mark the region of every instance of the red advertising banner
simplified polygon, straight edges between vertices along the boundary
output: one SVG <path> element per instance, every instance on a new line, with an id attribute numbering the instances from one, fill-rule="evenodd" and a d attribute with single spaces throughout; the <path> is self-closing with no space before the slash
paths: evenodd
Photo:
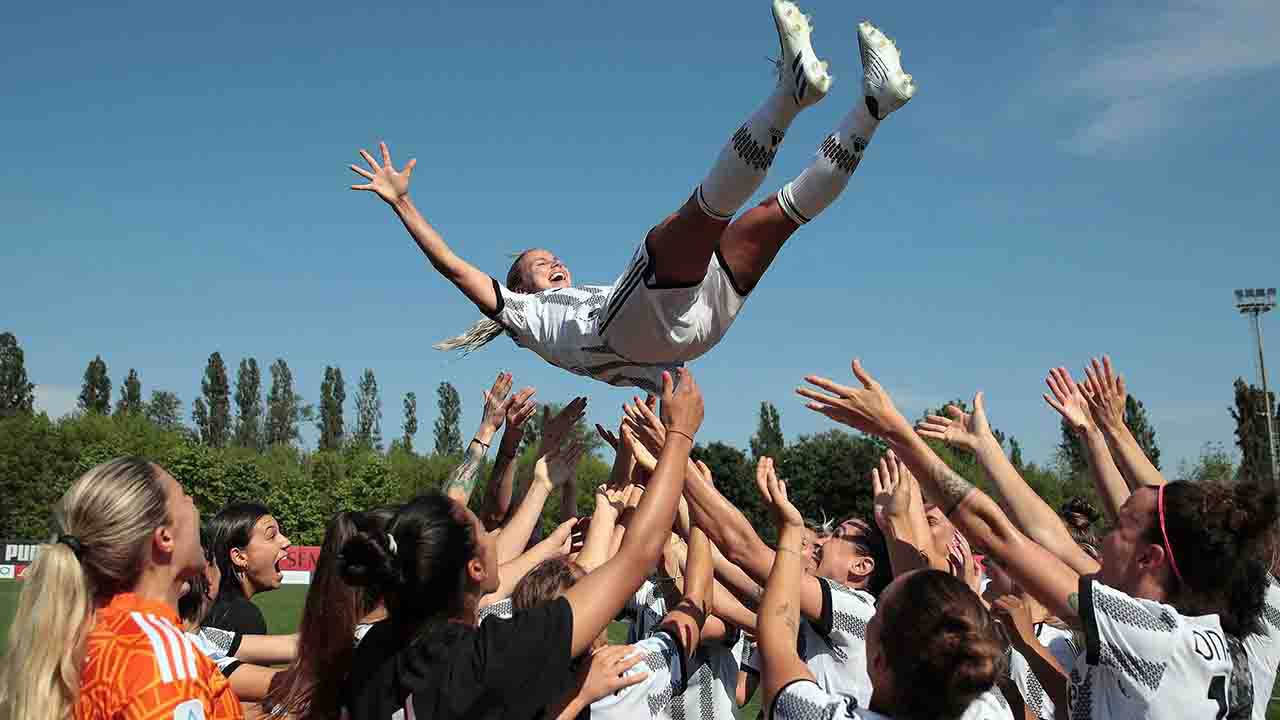
<path id="1" fill-rule="evenodd" d="M 292 546 L 288 551 L 288 557 L 280 563 L 280 571 L 297 571 L 314 572 L 321 548 L 317 546 Z"/>

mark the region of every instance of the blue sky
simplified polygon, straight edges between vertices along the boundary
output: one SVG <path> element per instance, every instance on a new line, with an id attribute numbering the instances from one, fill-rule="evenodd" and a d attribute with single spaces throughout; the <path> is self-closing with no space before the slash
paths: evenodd
<path id="1" fill-rule="evenodd" d="M 509 252 L 541 244 L 565 257 L 579 282 L 611 282 L 649 227 L 687 198 L 723 143 L 769 90 L 776 42 L 766 2 L 447 4 L 427 1 L 366 7 L 329 3 L 133 3 L 127 10 L 31 2 L 10 7 L 0 37 L 5 164 L 0 173 L 0 325 L 19 335 L 42 406 L 55 415 L 71 409 L 86 362 L 101 353 L 116 384 L 135 366 L 145 388 L 177 391 L 189 411 L 206 358 L 217 349 L 232 367 L 244 356 L 287 359 L 303 396 L 315 402 L 325 364 L 341 365 L 349 382 L 373 367 L 383 391 L 385 437 L 398 434 L 402 393 L 420 396 L 420 445 L 429 445 L 436 384 L 448 379 L 463 393 L 465 433 L 478 418 L 479 391 L 503 368 L 551 402 L 588 393 L 590 419 L 609 421 L 627 393 L 562 373 L 503 340 L 467 360 L 452 359 L 429 346 L 471 323 L 477 313 L 430 269 L 389 211 L 370 195 L 347 191 L 357 148 L 388 139 L 399 162 L 417 156 L 416 202 L 460 253 L 492 272 L 504 273 Z M 1269 0 L 1109 4 L 808 2 L 802 6 L 816 17 L 815 45 L 837 79 L 830 96 L 795 122 L 760 196 L 795 176 L 860 92 L 854 24 L 869 17 L 897 40 L 920 89 L 915 99 L 882 126 L 846 194 L 792 239 L 721 346 L 693 365 L 708 399 L 704 437 L 746 446 L 761 399 L 778 403 L 787 436 L 826 429 L 828 421 L 803 409 L 790 390 L 809 371 L 847 379 L 849 358 L 858 354 L 912 417 L 929 405 L 984 389 L 993 424 L 1019 437 L 1031 459 L 1047 461 L 1058 438 L 1056 417 L 1040 398 L 1047 368 L 1110 352 L 1149 409 L 1170 469 L 1210 440 L 1231 445 L 1231 381 L 1253 371 L 1246 324 L 1231 310 L 1232 287 L 1280 285 L 1275 118 L 1280 110 L 1280 6 Z M 1280 324 L 1266 327 L 1280 348 Z"/>

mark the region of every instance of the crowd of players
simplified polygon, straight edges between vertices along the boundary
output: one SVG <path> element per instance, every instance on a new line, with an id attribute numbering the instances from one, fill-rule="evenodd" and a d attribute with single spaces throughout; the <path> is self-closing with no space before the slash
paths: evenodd
<path id="1" fill-rule="evenodd" d="M 582 398 L 544 420 L 532 481 L 517 491 L 514 472 L 526 420 L 536 411 L 530 390 L 513 392 L 511 375 L 501 374 L 488 393 L 480 427 L 447 485 L 400 506 L 339 514 L 329 521 L 297 634 L 272 637 L 252 596 L 278 587 L 289 539 L 265 506 L 236 502 L 202 525 L 193 501 L 169 472 L 145 459 L 121 457 L 77 478 L 55 508 L 56 535 L 28 570 L 0 672 L 0 718 L 29 720 L 281 717 L 389 720 L 421 718 L 729 718 L 759 692 L 764 716 L 788 720 L 846 717 L 869 719 L 1264 718 L 1280 655 L 1276 493 L 1249 480 L 1166 483 L 1124 424 L 1125 385 L 1108 361 L 1093 361 L 1079 383 L 1062 368 L 1049 372 L 1046 400 L 1082 438 L 1108 530 L 1097 537 L 1087 503 L 1052 509 L 1024 482 L 989 428 L 983 398 L 912 425 L 857 360 L 851 385 L 813 376 L 797 391 L 814 411 L 883 440 L 888 450 L 871 474 L 874 517 L 845 519 L 834 527 L 805 523 L 769 457 L 758 460 L 756 485 L 778 531 L 773 544 L 721 493 L 709 467 L 689 458 L 703 419 L 703 396 L 689 371 L 665 376 L 661 396 L 628 404 L 616 430 L 596 427 L 616 454 L 610 481 L 598 488 L 592 516 L 576 520 L 576 468 L 584 447 L 571 434 L 586 408 Z M 940 460 L 925 439 L 940 440 L 974 455 L 990 480 L 994 497 L 974 487 Z M 545 504 L 558 494 L 563 522 L 543 539 L 536 532 Z M 469 510 L 480 468 L 496 438 L 498 447 L 488 484 Z M 628 644 L 610 645 L 606 630 L 619 617 L 629 622 Z"/>

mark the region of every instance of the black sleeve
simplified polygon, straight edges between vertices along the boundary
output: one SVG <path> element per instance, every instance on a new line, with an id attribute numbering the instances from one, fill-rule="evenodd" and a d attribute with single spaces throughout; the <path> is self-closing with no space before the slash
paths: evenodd
<path id="1" fill-rule="evenodd" d="M 825 638 L 831 635 L 834 625 L 834 616 L 831 586 L 828 581 L 822 578 L 817 578 L 822 592 L 822 607 L 820 619 L 810 620 L 811 625 L 817 633 Z"/>
<path id="2" fill-rule="evenodd" d="M 1086 652 L 1086 661 L 1088 665 L 1097 665 L 1100 660 L 1100 637 L 1095 612 L 1093 588 L 1094 577 L 1090 576 L 1081 576 L 1078 585 L 1078 614 L 1085 638 Z"/>
<path id="3" fill-rule="evenodd" d="M 567 600 L 561 597 L 534 609 L 517 612 L 509 619 L 491 617 L 483 623 L 461 650 L 469 656 L 454 661 L 451 682 L 469 685 L 479 682 L 487 691 L 500 695 L 511 717 L 522 717 L 555 702 L 575 681 L 571 655 L 573 627 L 572 609 Z M 459 687 L 460 695 L 466 695 L 466 689 Z"/>

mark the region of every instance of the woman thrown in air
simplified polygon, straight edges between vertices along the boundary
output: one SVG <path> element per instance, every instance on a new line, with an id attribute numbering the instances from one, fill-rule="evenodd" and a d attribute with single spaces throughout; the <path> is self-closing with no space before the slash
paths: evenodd
<path id="1" fill-rule="evenodd" d="M 780 45 L 776 89 L 724 145 L 711 169 L 683 206 L 650 231 L 624 272 L 610 285 L 574 286 L 568 268 L 547 249 L 528 249 L 518 256 L 501 284 L 455 254 L 418 210 L 408 195 L 415 159 L 396 171 L 385 143 L 381 143 L 381 164 L 363 149 L 360 153 L 370 168 L 350 167 L 369 182 L 351 188 L 372 191 L 389 204 L 434 266 L 487 316 L 461 335 L 437 344 L 436 349 L 474 351 L 503 333 L 557 367 L 611 384 L 659 391 L 661 374 L 705 354 L 722 338 L 781 247 L 794 232 L 829 206 L 847 185 L 880 121 L 907 102 L 916 91 L 911 76 L 903 71 L 895 44 L 869 22 L 859 23 L 857 32 L 863 71 L 862 94 L 834 132 L 823 141 L 809 167 L 758 206 L 733 219 L 762 183 L 789 126 L 801 110 L 815 104 L 828 94 L 833 80 L 811 46 L 809 20 L 790 0 L 772 0 L 772 14 Z"/>

